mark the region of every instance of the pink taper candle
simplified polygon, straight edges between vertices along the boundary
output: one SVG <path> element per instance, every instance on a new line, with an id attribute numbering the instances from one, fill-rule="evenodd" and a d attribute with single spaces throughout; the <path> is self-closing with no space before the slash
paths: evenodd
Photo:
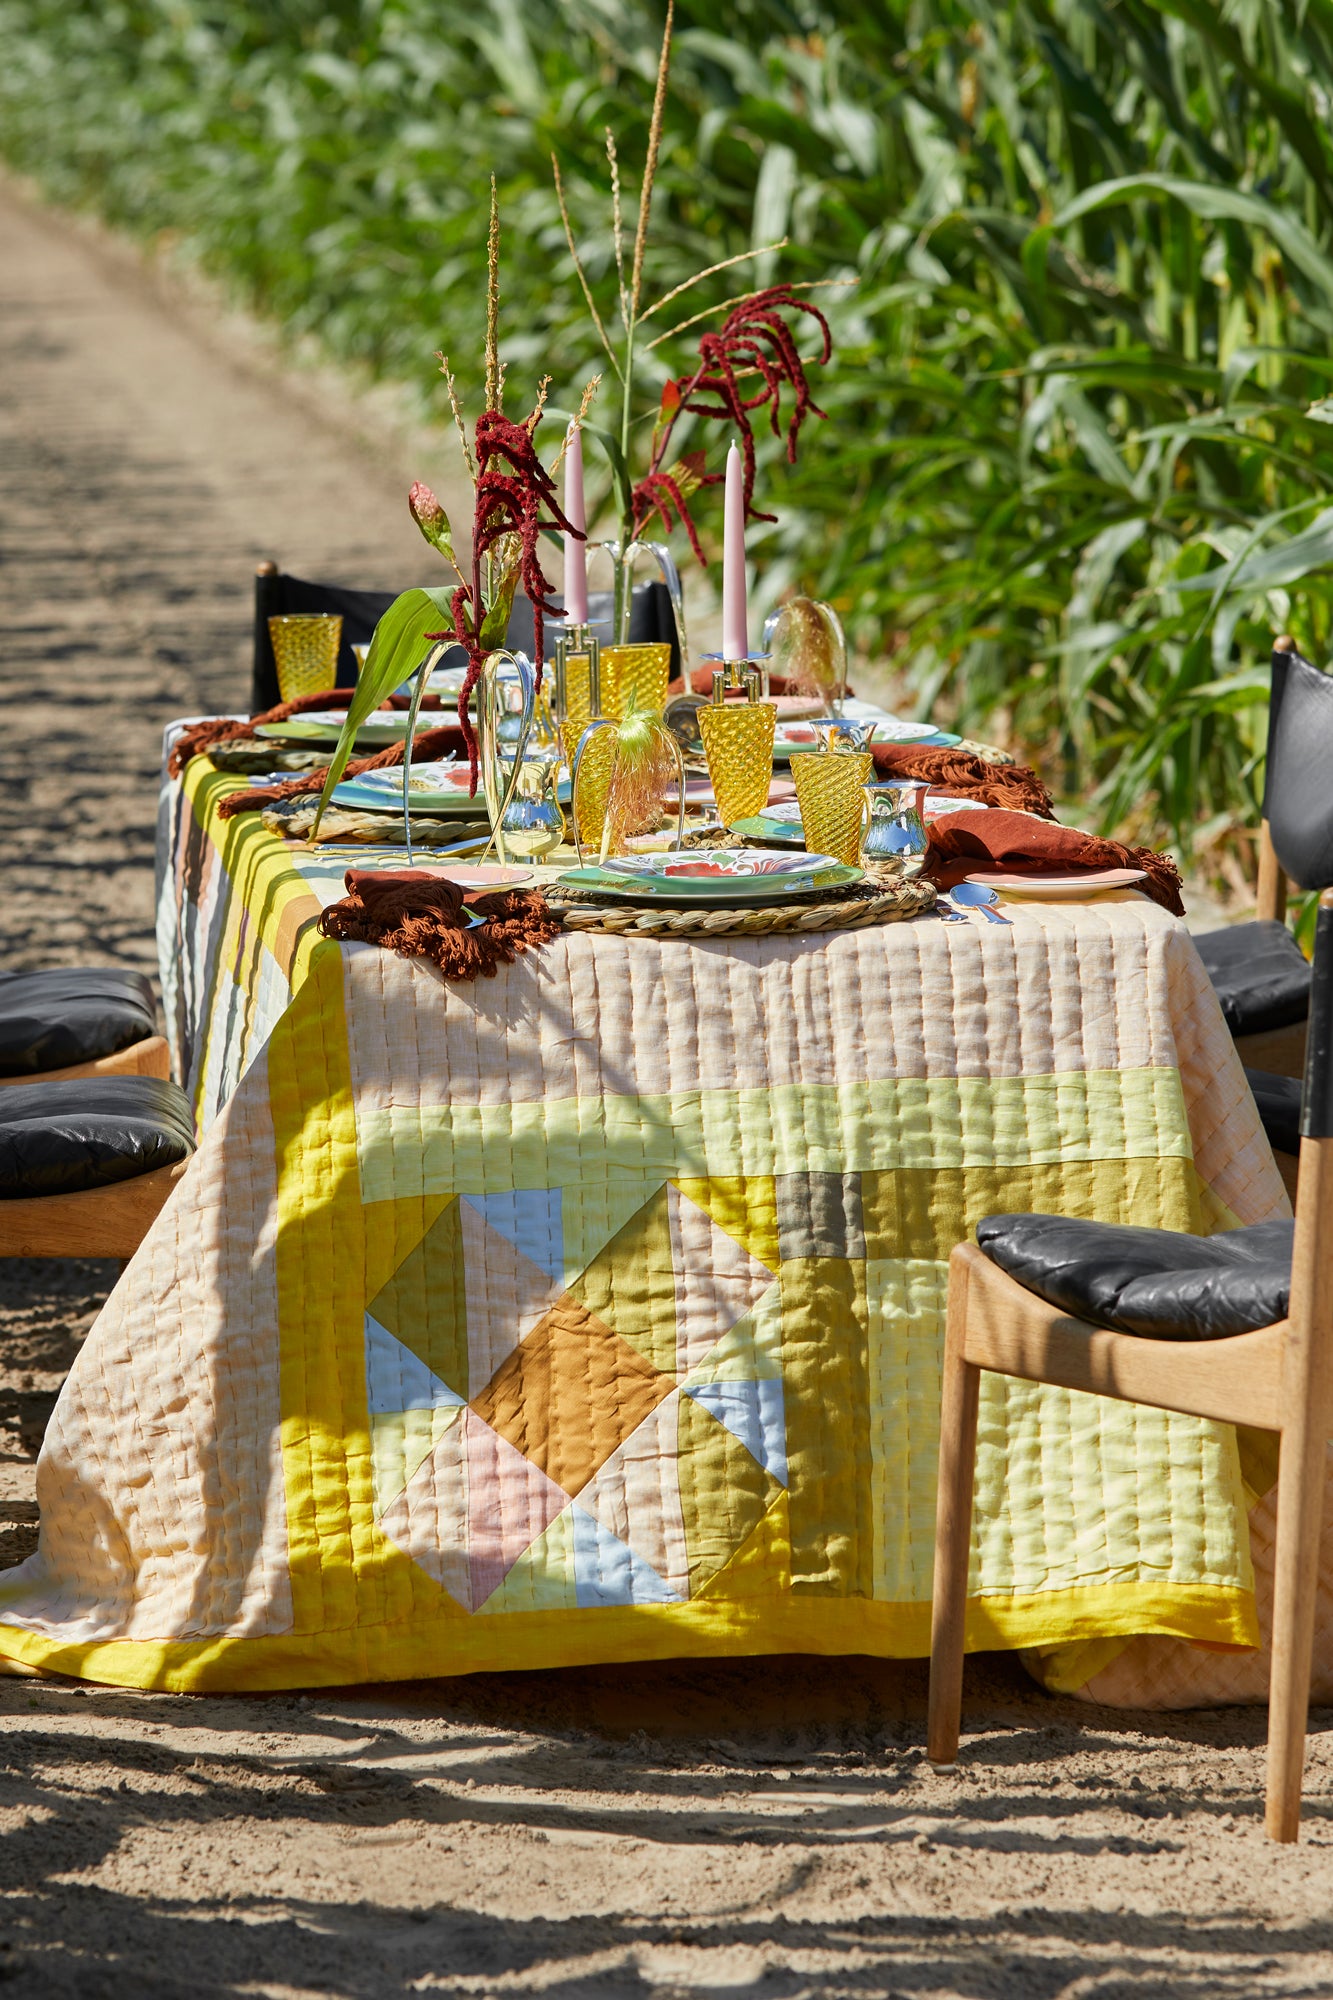
<path id="1" fill-rule="evenodd" d="M 586 624 L 588 619 L 586 542 L 570 534 L 564 534 L 564 583 L 565 617 L 568 624 Z M 577 426 L 571 426 L 565 460 L 565 482 L 564 511 L 573 528 L 586 528 L 581 433 Z"/>
<path id="2" fill-rule="evenodd" d="M 734 442 L 728 452 L 725 480 L 724 533 L 722 603 L 722 647 L 724 660 L 731 662 L 747 659 L 749 655 L 745 554 L 745 522 L 743 464 L 738 447 Z"/>

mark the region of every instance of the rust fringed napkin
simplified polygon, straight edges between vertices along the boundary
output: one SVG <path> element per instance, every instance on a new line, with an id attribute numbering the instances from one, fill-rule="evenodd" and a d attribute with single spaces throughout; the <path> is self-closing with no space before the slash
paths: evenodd
<path id="1" fill-rule="evenodd" d="M 308 712 L 349 708 L 355 689 L 343 687 L 308 694 L 256 714 L 247 721 L 236 718 L 210 718 L 188 728 L 175 740 L 168 758 L 168 774 L 176 778 L 190 759 L 223 742 L 256 740 L 258 726 L 283 722 Z M 445 705 L 440 695 L 426 694 L 420 705 L 424 711 L 439 712 Z M 411 706 L 409 697 L 394 694 L 381 705 L 387 708 L 402 710 Z"/>
<path id="2" fill-rule="evenodd" d="M 226 819 L 244 811 L 257 810 L 283 799 L 320 792 L 323 786 L 326 771 L 321 769 L 298 775 L 274 785 L 253 788 L 228 795 L 217 807 L 219 818 Z M 450 723 L 416 734 L 413 745 L 413 761 L 424 763 L 466 749 L 463 733 L 458 723 Z M 398 767 L 405 761 L 405 743 L 397 743 L 371 755 L 350 761 L 343 772 L 344 780 L 350 780 L 369 770 Z"/>
<path id="3" fill-rule="evenodd" d="M 876 778 L 882 781 L 917 780 L 943 791 L 1006 811 L 1030 813 L 1048 819 L 1053 818 L 1053 804 L 1050 793 L 1034 771 L 1022 765 L 996 765 L 960 748 L 882 744 L 871 746 Z"/>
<path id="4" fill-rule="evenodd" d="M 1179 871 L 1171 857 L 1148 848 L 1131 846 L 1015 812 L 993 811 L 985 814 L 971 813 L 939 818 L 930 824 L 926 874 L 942 891 L 954 886 L 971 873 L 986 869 L 1038 878 L 1043 875 L 1089 873 L 1117 867 L 1142 869 L 1146 877 L 1144 892 L 1176 916 L 1184 915 Z"/>
<path id="5" fill-rule="evenodd" d="M 437 965 L 447 978 L 462 981 L 493 975 L 501 963 L 510 963 L 524 950 L 544 945 L 561 931 L 562 921 L 539 893 L 521 890 L 497 891 L 467 899 L 463 887 L 446 877 L 415 871 L 352 870 L 345 874 L 346 898 L 322 911 L 317 927 L 329 939 L 373 943 L 405 957 L 425 957 Z M 469 925 L 468 910 L 484 920 L 480 926 Z"/>

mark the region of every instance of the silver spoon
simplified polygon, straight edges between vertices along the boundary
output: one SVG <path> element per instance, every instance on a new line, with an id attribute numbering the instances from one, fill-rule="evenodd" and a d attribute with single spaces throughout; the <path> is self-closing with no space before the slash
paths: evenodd
<path id="1" fill-rule="evenodd" d="M 976 908 L 993 923 L 1011 926 L 1012 920 L 1000 914 L 992 907 L 998 900 L 997 892 L 989 886 L 982 884 L 962 882 L 949 891 L 950 899 L 957 905 L 965 909 Z"/>

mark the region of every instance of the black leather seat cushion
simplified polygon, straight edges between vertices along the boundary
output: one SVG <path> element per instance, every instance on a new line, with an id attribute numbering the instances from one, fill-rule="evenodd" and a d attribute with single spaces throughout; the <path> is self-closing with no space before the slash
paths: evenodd
<path id="1" fill-rule="evenodd" d="M 1288 1220 L 1263 1223 L 1203 1238 L 1169 1231 L 1038 1214 L 994 1215 L 979 1223 L 976 1238 L 985 1255 L 1026 1288 L 1058 1309 L 1105 1328 L 1162 1339 L 1198 1340 L 1249 1332 L 1285 1317 L 1288 1304 L 1294 1223 Z"/>
<path id="2" fill-rule="evenodd" d="M 1220 1001 L 1227 1026 L 1233 1036 L 1251 1035 L 1293 1025 L 1308 1018 L 1311 969 L 1287 927 L 1273 920 L 1260 920 L 1200 935 L 1193 939 Z"/>
<path id="3" fill-rule="evenodd" d="M 1300 1150 L 1300 1118 L 1302 1086 L 1299 1080 L 1248 1068 L 1244 1071 L 1254 1096 L 1264 1130 L 1274 1151 L 1298 1155 Z"/>
<path id="4" fill-rule="evenodd" d="M 177 1084 L 153 1078 L 113 1077 L 42 1083 L 0 1090 L 0 1199 L 47 1196 L 86 1190 L 120 1182 L 181 1161 L 194 1150 L 194 1124 L 189 1101 Z"/>
<path id="5" fill-rule="evenodd" d="M 44 1072 L 96 1060 L 126 1048 L 156 1033 L 151 984 L 143 974 L 114 968 L 69 968 L 0 975 L 0 1076 L 39 1076 Z"/>

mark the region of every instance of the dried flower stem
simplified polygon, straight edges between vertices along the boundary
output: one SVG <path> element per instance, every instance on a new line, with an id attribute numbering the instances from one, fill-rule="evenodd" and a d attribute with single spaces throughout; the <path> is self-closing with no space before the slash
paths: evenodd
<path id="1" fill-rule="evenodd" d="M 592 319 L 605 350 L 617 375 L 621 374 L 620 364 L 613 348 L 598 310 L 582 263 L 578 255 L 556 155 L 552 153 L 551 157 L 555 187 L 570 254 Z"/>
<path id="2" fill-rule="evenodd" d="M 640 321 L 646 320 L 686 291 L 705 279 L 749 259 L 788 247 L 789 239 L 785 236 L 776 242 L 738 254 L 701 270 L 675 287 L 639 315 Z"/>
<path id="3" fill-rule="evenodd" d="M 601 380 L 601 374 L 593 376 L 585 386 L 577 415 L 565 430 L 558 450 L 549 470 L 553 480 L 562 464 L 574 432 L 580 430 Z"/>
<path id="4" fill-rule="evenodd" d="M 526 421 L 526 428 L 530 437 L 534 435 L 542 416 L 552 378 L 547 374 L 541 378 L 536 402 L 532 411 Z"/>
<path id="5" fill-rule="evenodd" d="M 674 15 L 674 0 L 667 0 L 667 10 L 650 125 L 648 148 L 642 185 L 630 291 L 631 319 L 637 319 L 641 293 L 642 269 L 646 247 L 652 194 L 658 162 L 669 68 Z"/>
<path id="6" fill-rule="evenodd" d="M 486 407 L 488 411 L 499 411 L 503 406 L 503 376 L 498 357 L 499 267 L 500 229 L 496 180 L 492 174 L 490 184 L 491 196 L 488 244 L 488 279 L 485 354 L 486 386 Z"/>
<path id="7" fill-rule="evenodd" d="M 759 292 L 751 292 L 735 300 L 723 302 L 703 310 L 658 336 L 644 350 L 650 352 L 661 344 L 720 312 L 729 312 L 736 306 L 759 296 Z M 845 278 L 836 280 L 804 281 L 788 285 L 786 289 L 792 292 L 834 287 L 853 287 L 860 283 L 859 278 Z"/>
<path id="8" fill-rule="evenodd" d="M 623 224 L 620 180 L 618 166 L 618 158 L 613 134 L 609 126 L 606 130 L 606 148 L 611 177 L 613 236 L 618 282 L 618 290 L 622 321 L 627 328 L 629 323 L 629 303 L 626 287 L 623 248 Z"/>
<path id="9" fill-rule="evenodd" d="M 469 475 L 475 488 L 477 476 L 477 469 L 468 437 L 461 399 L 448 357 L 438 350 L 436 357 L 445 380 L 452 414 Z"/>

